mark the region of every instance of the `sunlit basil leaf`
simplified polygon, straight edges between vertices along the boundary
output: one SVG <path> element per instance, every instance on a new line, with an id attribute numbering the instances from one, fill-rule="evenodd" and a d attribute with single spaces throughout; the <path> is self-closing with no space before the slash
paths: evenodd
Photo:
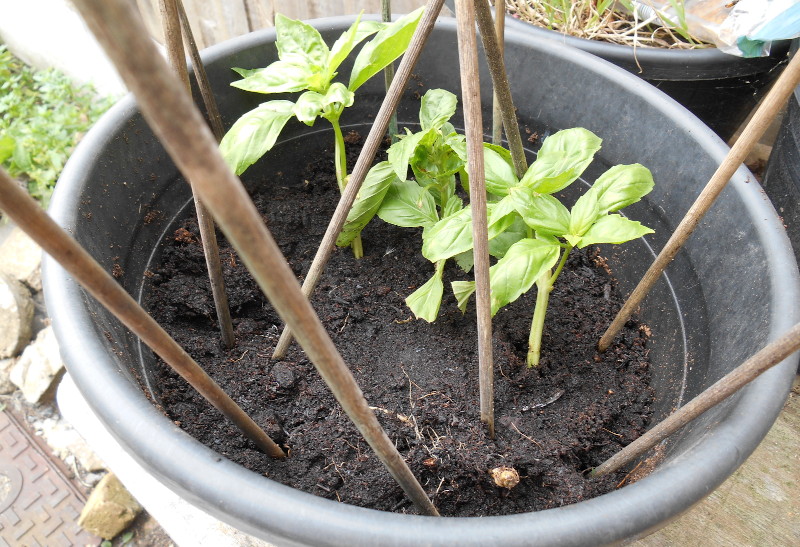
<path id="1" fill-rule="evenodd" d="M 309 67 L 295 64 L 284 61 L 277 61 L 264 68 L 251 70 L 239 69 L 233 69 L 245 78 L 231 83 L 231 86 L 247 91 L 267 94 L 271 93 L 294 92 L 304 90 L 308 88 L 312 73 Z"/>
<path id="2" fill-rule="evenodd" d="M 472 248 L 472 213 L 469 206 L 455 214 L 444 218 L 427 230 L 423 235 L 422 255 L 433 262 L 449 258 Z"/>
<path id="3" fill-rule="evenodd" d="M 583 236 L 586 232 L 599 217 L 601 213 L 599 209 L 596 195 L 587 192 L 577 200 L 570 213 L 569 234 L 575 236 Z"/>
<path id="4" fill-rule="evenodd" d="M 293 114 L 294 102 L 278 100 L 265 103 L 246 113 L 236 121 L 220 143 L 220 151 L 227 164 L 239 175 L 272 148 L 286 123 Z"/>
<path id="5" fill-rule="evenodd" d="M 388 150 L 388 159 L 394 168 L 397 174 L 401 179 L 405 179 L 408 173 L 409 164 L 420 142 L 428 136 L 434 134 L 434 130 L 424 131 L 409 134 L 407 129 L 407 134 L 391 146 Z"/>
<path id="6" fill-rule="evenodd" d="M 373 76 L 382 70 L 405 52 L 416 29 L 424 8 L 419 8 L 385 27 L 377 33 L 373 39 L 366 43 L 356 58 L 352 71 L 348 88 L 353 92 Z"/>
<path id="7" fill-rule="evenodd" d="M 442 209 L 442 218 L 449 216 L 456 213 L 461 210 L 464 206 L 462 201 L 459 197 L 455 196 L 451 196 L 448 200 L 445 205 Z"/>
<path id="8" fill-rule="evenodd" d="M 612 167 L 597 179 L 589 191 L 597 196 L 598 206 L 601 213 L 617 211 L 638 201 L 652 190 L 654 185 L 653 176 L 649 169 L 639 164 L 619 165 Z"/>
<path id="9" fill-rule="evenodd" d="M 476 290 L 476 285 L 474 281 L 453 281 L 451 284 L 452 289 L 457 301 L 459 309 L 463 312 L 465 312 L 470 298 Z"/>
<path id="10" fill-rule="evenodd" d="M 432 322 L 436 320 L 440 309 L 443 293 L 442 269 L 438 267 L 433 276 L 423 285 L 405 299 L 406 304 L 418 319 L 424 319 L 425 321 Z"/>
<path id="11" fill-rule="evenodd" d="M 462 253 L 456 254 L 453 258 L 458 266 L 467 274 L 473 268 L 474 264 L 474 254 L 473 250 L 469 250 Z"/>
<path id="12" fill-rule="evenodd" d="M 557 198 L 547 194 L 540 194 L 528 188 L 520 186 L 520 187 L 511 188 L 509 198 L 511 198 L 517 211 L 522 217 L 525 223 L 538 233 L 560 236 L 569 232 L 570 212 Z"/>
<path id="13" fill-rule="evenodd" d="M 426 92 L 421 101 L 420 113 L 419 117 L 422 130 L 434 128 L 435 129 L 440 129 L 444 123 L 450 119 L 456 111 L 457 101 L 456 95 L 443 89 L 431 89 Z"/>
<path id="14" fill-rule="evenodd" d="M 515 174 L 510 152 L 498 146 L 487 143 L 484 143 L 484 162 L 486 185 L 486 189 L 489 193 L 501 196 L 507 196 L 510 188 L 518 184 L 517 178 Z"/>
<path id="15" fill-rule="evenodd" d="M 514 220 L 510 226 L 504 231 L 489 241 L 489 254 L 496 258 L 502 258 L 511 246 L 527 236 L 528 229 L 526 225 L 518 215 L 515 215 Z"/>
<path id="16" fill-rule="evenodd" d="M 490 268 L 491 306 L 493 316 L 502 307 L 514 301 L 530 289 L 540 276 L 552 268 L 559 259 L 561 248 L 556 245 L 549 244 L 540 240 L 527 238 L 519 241 L 510 247 L 503 258 Z"/>
<path id="17" fill-rule="evenodd" d="M 372 167 L 367 174 L 358 193 L 341 232 L 337 238 L 336 245 L 343 247 L 349 245 L 375 215 L 380 207 L 392 183 L 398 180 L 394 171 L 388 161 L 383 161 Z"/>
<path id="18" fill-rule="evenodd" d="M 293 113 L 298 120 L 309 126 L 312 126 L 317 117 L 320 115 L 323 107 L 324 96 L 314 91 L 307 91 L 300 96 L 293 107 Z"/>
<path id="19" fill-rule="evenodd" d="M 432 226 L 439 220 L 434 199 L 428 191 L 411 181 L 395 179 L 390 186 L 377 213 L 380 218 L 388 223 L 402 227 L 421 227 Z"/>
<path id="20" fill-rule="evenodd" d="M 275 14 L 276 43 L 279 58 L 283 61 L 316 68 L 313 72 L 318 72 L 322 71 L 328 59 L 330 51 L 318 31 L 310 25 L 301 21 L 288 18 L 280 14 Z"/>
<path id="21" fill-rule="evenodd" d="M 582 237 L 578 247 L 583 248 L 591 244 L 610 243 L 617 244 L 626 242 L 654 232 L 653 230 L 643 225 L 639 222 L 630 220 L 618 214 L 611 214 L 602 217 L 594 223 Z"/>
<path id="22" fill-rule="evenodd" d="M 331 48 L 329 57 L 326 68 L 326 75 L 328 82 L 334 77 L 338 68 L 344 60 L 360 42 L 379 31 L 385 26 L 383 23 L 375 21 L 361 21 L 361 14 L 359 14 L 356 20 L 347 31 L 340 36 L 335 42 Z"/>
<path id="23" fill-rule="evenodd" d="M 600 149 L 602 140 L 591 132 L 583 128 L 573 128 L 560 131 L 545 139 L 535 161 L 531 165 L 521 180 L 521 184 L 540 193 L 552 194 L 568 186 L 577 179 L 591 162 L 596 152 Z"/>

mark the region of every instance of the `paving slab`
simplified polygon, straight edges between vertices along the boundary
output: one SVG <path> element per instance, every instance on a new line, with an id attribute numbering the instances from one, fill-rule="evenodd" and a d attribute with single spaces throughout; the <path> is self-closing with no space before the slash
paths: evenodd
<path id="1" fill-rule="evenodd" d="M 53 464 L 14 417 L 6 410 L 0 414 L 0 547 L 68 547 L 100 544 L 100 538 L 82 530 L 77 524 L 77 519 L 86 499 Z"/>

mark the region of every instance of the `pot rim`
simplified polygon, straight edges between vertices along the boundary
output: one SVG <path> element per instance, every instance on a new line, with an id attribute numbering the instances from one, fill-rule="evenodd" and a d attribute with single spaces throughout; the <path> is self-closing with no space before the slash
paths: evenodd
<path id="1" fill-rule="evenodd" d="M 537 512 L 503 516 L 434 518 L 377 511 L 339 503 L 299 491 L 257 475 L 218 455 L 178 428 L 150 404 L 137 387 L 128 381 L 120 366 L 81 370 L 71 374 L 92 408 L 122 446 L 173 491 L 222 520 L 262 538 L 292 544 L 405 545 L 457 543 L 461 545 L 603 544 L 638 535 L 658 527 L 701 499 L 725 480 L 756 447 L 781 409 L 797 367 L 798 357 L 794 355 L 744 389 L 730 406 L 729 419 L 715 430 L 713 443 L 706 437 L 680 454 L 672 455 L 647 477 L 620 490 L 581 503 Z M 764 218 L 761 242 L 768 250 L 772 287 L 781 286 L 780 298 L 773 307 L 769 340 L 776 338 L 799 319 L 793 305 L 800 295 L 800 284 L 790 245 L 771 205 L 759 194 L 759 185 L 746 183 L 747 170 L 741 170 L 731 185 L 747 205 L 753 218 Z M 43 263 L 47 308 L 53 311 L 54 327 L 66 362 L 83 362 L 88 356 L 108 354 L 98 338 L 86 338 L 86 333 L 95 331 L 91 315 L 83 306 L 88 295 L 48 256 Z M 112 131 L 137 110 L 130 95 L 111 110 L 86 137 L 66 167 L 61 179 L 67 182 L 56 189 L 49 214 L 69 230 L 81 197 L 75 182 L 97 158 L 96 150 L 109 140 Z M 569 48 L 558 48 L 548 53 L 601 74 L 611 72 L 615 81 L 623 81 L 669 116 L 682 115 L 680 126 L 695 134 L 699 144 L 720 161 L 728 149 L 708 128 L 660 92 L 629 73 L 588 54 Z M 212 61 L 247 46 L 274 39 L 274 29 L 265 29 L 212 47 L 204 52 L 204 60 Z M 310 22 L 318 28 L 347 28 L 353 17 L 334 17 Z M 507 33 L 507 40 L 534 45 L 542 39 L 512 30 Z M 454 19 L 446 18 L 436 23 L 439 29 L 455 31 Z M 601 532 L 587 524 L 600 518 L 609 526 Z M 705 480 L 686 481 L 686 469 Z M 148 441 L 135 450 L 130 450 L 142 437 Z M 747 409 L 759 403 L 759 414 Z M 195 479 L 198 475 L 207 479 L 199 485 Z"/>

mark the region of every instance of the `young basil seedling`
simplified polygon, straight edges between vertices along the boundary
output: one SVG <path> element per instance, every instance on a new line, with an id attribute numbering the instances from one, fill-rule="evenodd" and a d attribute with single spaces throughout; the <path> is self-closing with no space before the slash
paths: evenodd
<path id="1" fill-rule="evenodd" d="M 294 92 L 304 92 L 295 100 L 271 100 L 244 114 L 236 121 L 220 143 L 220 150 L 227 163 L 239 175 L 272 148 L 288 120 L 293 117 L 311 127 L 319 116 L 332 123 L 334 131 L 336 178 L 341 192 L 347 183 L 347 173 L 345 144 L 339 120 L 345 108 L 352 105 L 358 88 L 400 56 L 407 48 L 422 14 L 423 7 L 389 24 L 368 21 L 362 22 L 360 15 L 350 28 L 342 34 L 329 49 L 317 30 L 304 22 L 290 19 L 279 14 L 275 16 L 276 40 L 279 60 L 262 69 L 233 68 L 244 79 L 231 83 L 235 87 L 252 92 L 268 94 Z M 375 34 L 373 38 L 365 44 L 355 59 L 348 85 L 334 81 L 339 67 L 359 43 Z M 360 238 L 356 236 L 352 241 L 354 253 L 358 259 L 363 254 Z"/>
<path id="2" fill-rule="evenodd" d="M 598 178 L 589 190 L 579 198 L 570 211 L 553 194 L 572 184 L 590 164 L 602 140 L 586 129 L 576 128 L 561 131 L 545 140 L 536 160 L 520 180 L 515 177 L 509 153 L 499 147 L 487 145 L 485 149 L 487 189 L 497 199 L 489 216 L 491 239 L 493 222 L 507 236 L 497 238 L 499 244 L 489 250 L 500 259 L 490 269 L 491 304 L 493 316 L 502 307 L 514 301 L 536 284 L 537 296 L 529 339 L 528 366 L 536 366 L 539 362 L 543 327 L 550 293 L 572 249 L 603 243 L 624 243 L 654 231 L 615 212 L 641 199 L 653 189 L 653 179 L 649 170 L 640 164 L 620 165 L 611 168 Z M 463 238 L 450 241 L 437 237 L 430 240 L 427 257 L 444 258 L 463 252 L 466 242 Z M 462 311 L 475 290 L 475 282 L 457 281 L 451 284 Z M 429 231 L 429 235 L 444 231 L 446 227 L 436 225 Z"/>

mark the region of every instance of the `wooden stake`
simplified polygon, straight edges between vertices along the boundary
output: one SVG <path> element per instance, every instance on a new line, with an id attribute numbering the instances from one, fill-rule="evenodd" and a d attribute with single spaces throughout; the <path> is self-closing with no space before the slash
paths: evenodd
<path id="1" fill-rule="evenodd" d="M 303 294 L 308 297 L 313 293 L 335 246 L 335 242 L 341 230 L 386 132 L 391 116 L 396 110 L 416 62 L 441 10 L 444 0 L 429 0 L 408 49 L 404 55 L 389 89 L 374 122 L 342 195 L 302 285 Z M 283 331 L 271 359 L 278 360 L 283 359 L 292 341 L 293 333 L 288 325 Z"/>
<path id="2" fill-rule="evenodd" d="M 715 383 L 671 415 L 592 471 L 591 476 L 598 477 L 615 471 L 637 458 L 694 419 L 715 406 L 800 349 L 800 324 L 797 324 L 776 340 L 769 344 L 731 372 Z"/>
<path id="3" fill-rule="evenodd" d="M 371 410 L 352 374 L 344 362 L 307 299 L 303 295 L 294 275 L 241 183 L 224 162 L 215 139 L 182 84 L 171 72 L 150 40 L 135 7 L 127 0 L 75 0 L 75 5 L 135 96 L 144 116 L 178 167 L 192 180 L 201 199 L 206 204 L 221 228 L 281 317 L 295 332 L 302 347 L 345 411 L 391 474 L 422 513 L 429 515 L 439 514 Z"/>
<path id="4" fill-rule="evenodd" d="M 504 0 L 495 1 L 495 24 L 494 26 L 497 39 L 500 58 L 504 56 L 504 42 L 505 20 L 506 9 Z M 499 101 L 496 90 L 493 94 L 492 135 L 492 143 L 498 145 L 502 145 L 503 120 L 502 115 L 502 107 Z"/>
<path id="5" fill-rule="evenodd" d="M 598 344 L 599 351 L 603 352 L 608 348 L 617 334 L 688 239 L 728 182 L 774 119 L 788 98 L 800 82 L 800 55 L 796 54 L 769 92 L 727 155 L 678 226 L 666 244 L 602 337 Z"/>
<path id="6" fill-rule="evenodd" d="M 522 178 L 527 170 L 527 163 L 517 120 L 516 113 L 506 71 L 503 53 L 493 26 L 490 10 L 486 0 L 475 0 L 475 12 L 495 92 L 499 103 L 508 142 L 516 172 L 518 178 Z"/>
<path id="7" fill-rule="evenodd" d="M 285 458 L 285 453 L 201 368 L 137 303 L 85 250 L 50 218 L 41 207 L 0 167 L 0 208 L 47 253 L 51 256 L 95 298 L 157 354 L 207 400 L 234 424 L 263 451 L 274 458 Z"/>
<path id="8" fill-rule="evenodd" d="M 212 293 L 223 343 L 228 348 L 232 348 L 235 344 L 235 340 L 227 295 L 225 287 L 214 223 L 212 218 L 206 207 L 201 202 L 193 188 L 192 192 L 198 221 L 198 226 L 209 276 Z M 178 12 L 178 6 L 179 0 L 161 0 L 160 5 L 166 45 L 169 59 L 174 70 L 183 83 L 187 91 L 191 90 L 188 72 L 185 57 Z M 187 178 L 192 188 L 192 181 Z"/>
<path id="9" fill-rule="evenodd" d="M 398 125 L 396 112 L 393 112 L 389 122 L 388 133 L 391 143 L 394 144 L 398 139 Z M 387 94 L 391 86 L 391 84 L 395 74 L 394 63 L 390 63 L 384 70 L 384 81 Z M 382 16 L 382 21 L 386 23 L 391 22 L 391 0 L 381 0 Z"/>
<path id="10" fill-rule="evenodd" d="M 481 420 L 488 425 L 490 437 L 494 437 L 493 367 L 491 313 L 489 274 L 488 232 L 484 163 L 482 109 L 479 78 L 474 0 L 455 0 L 459 58 L 468 160 L 467 165 L 470 185 L 470 202 L 472 214 L 473 251 L 476 292 L 479 364 L 479 377 Z"/>
<path id="11" fill-rule="evenodd" d="M 221 141 L 225 133 L 217 103 L 213 94 L 207 74 L 199 53 L 198 47 L 191 28 L 182 0 L 176 0 L 178 10 L 184 37 L 186 38 L 185 45 L 192 61 L 193 70 L 206 110 L 207 115 L 209 119 L 209 124 L 218 142 Z"/>

